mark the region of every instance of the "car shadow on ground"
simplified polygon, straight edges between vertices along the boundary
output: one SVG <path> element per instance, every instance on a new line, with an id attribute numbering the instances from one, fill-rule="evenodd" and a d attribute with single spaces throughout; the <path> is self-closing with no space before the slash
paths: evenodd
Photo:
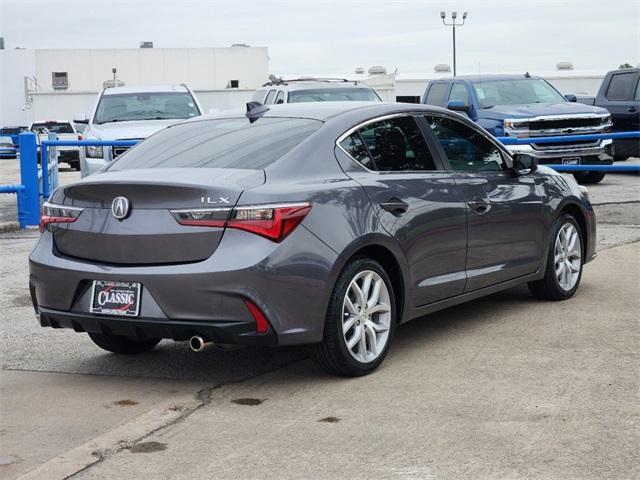
<path id="1" fill-rule="evenodd" d="M 82 354 L 67 358 L 61 370 L 67 372 L 135 377 L 177 379 L 201 381 L 216 384 L 241 381 L 308 359 L 307 347 L 251 348 L 239 348 L 232 350 L 221 350 L 215 347 L 210 347 L 199 353 L 190 352 L 186 342 L 164 341 L 151 352 L 133 356 L 120 356 L 101 351 L 90 342 L 86 335 L 82 335 L 81 342 L 89 344 Z M 474 329 L 474 325 L 490 321 L 497 308 L 502 313 L 512 309 L 522 310 L 524 302 L 537 302 L 529 294 L 526 287 L 519 287 L 502 292 L 414 320 L 397 328 L 391 353 L 385 362 L 393 362 L 394 352 L 417 348 L 429 348 L 430 343 L 439 341 L 444 337 L 460 334 Z M 329 378 L 309 361 L 305 363 L 305 374 L 311 382 L 314 378 L 320 380 Z M 67 331 L 55 333 L 72 334 Z"/>

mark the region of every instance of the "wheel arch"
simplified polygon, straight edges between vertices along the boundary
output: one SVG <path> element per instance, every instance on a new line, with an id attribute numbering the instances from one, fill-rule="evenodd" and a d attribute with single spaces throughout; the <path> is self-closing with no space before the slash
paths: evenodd
<path id="1" fill-rule="evenodd" d="M 407 314 L 406 307 L 411 304 L 408 300 L 410 294 L 409 271 L 401 248 L 384 235 L 374 234 L 369 236 L 362 237 L 345 248 L 336 261 L 330 277 L 330 281 L 325 303 L 328 307 L 329 300 L 339 276 L 347 265 L 354 259 L 358 257 L 365 257 L 377 261 L 384 269 L 391 279 L 393 293 L 396 304 L 396 322 L 400 323 L 404 321 Z"/>
<path id="2" fill-rule="evenodd" d="M 591 245 L 587 243 L 590 241 L 586 218 L 586 217 L 580 206 L 577 204 L 572 202 L 564 205 L 559 210 L 556 220 L 563 214 L 568 214 L 574 218 L 579 225 L 580 231 L 584 245 L 584 251 L 588 252 Z"/>

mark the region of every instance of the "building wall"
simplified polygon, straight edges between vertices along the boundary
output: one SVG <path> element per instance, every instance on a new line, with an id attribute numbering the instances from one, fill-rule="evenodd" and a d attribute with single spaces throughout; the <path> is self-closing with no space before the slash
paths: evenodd
<path id="1" fill-rule="evenodd" d="M 128 86 L 141 85 L 158 85 L 187 83 L 197 94 L 205 110 L 228 108 L 238 106 L 249 100 L 254 90 L 268 78 L 268 53 L 266 47 L 230 47 L 225 48 L 161 49 L 88 49 L 0 50 L 0 125 L 19 124 L 28 124 L 35 119 L 58 118 L 72 118 L 74 114 L 87 112 L 91 110 L 104 81 L 113 78 L 112 68 L 116 68 L 118 78 Z M 33 103 L 25 110 L 24 75 L 37 78 L 37 86 L 32 93 Z M 52 84 L 52 72 L 67 72 L 69 85 L 67 90 L 54 90 Z M 226 88 L 230 80 L 239 80 L 239 89 Z"/>

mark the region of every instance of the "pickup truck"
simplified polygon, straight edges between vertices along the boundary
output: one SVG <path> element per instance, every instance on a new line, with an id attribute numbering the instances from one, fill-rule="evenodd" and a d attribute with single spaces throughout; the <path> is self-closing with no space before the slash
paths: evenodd
<path id="1" fill-rule="evenodd" d="M 75 141 L 83 139 L 82 135 L 78 133 L 72 123 L 66 120 L 44 120 L 33 122 L 29 128 L 30 130 L 38 135 L 38 144 L 43 140 L 48 139 L 48 133 L 56 133 L 58 140 L 71 140 Z M 73 169 L 78 170 L 80 169 L 79 147 L 74 147 L 57 147 L 59 160 L 68 163 Z"/>
<path id="2" fill-rule="evenodd" d="M 640 131 L 640 68 L 609 71 L 603 80 L 596 97 L 588 97 L 578 98 L 579 102 L 589 105 L 606 108 L 612 115 L 613 131 L 617 132 L 632 131 Z M 625 160 L 630 157 L 640 157 L 640 141 L 636 139 L 616 139 L 614 160 Z"/>
<path id="3" fill-rule="evenodd" d="M 495 75 L 461 76 L 430 81 L 427 85 L 422 103 L 444 107 L 467 116 L 495 136 L 536 137 L 606 133 L 612 128 L 611 115 L 606 109 L 577 103 L 574 95 L 564 96 L 542 78 L 527 75 Z M 611 164 L 613 160 L 613 140 L 579 141 L 540 144 L 511 145 L 507 147 L 512 153 L 524 153 L 536 158 L 540 164 L 563 164 L 572 165 Z M 606 173 L 591 171 L 572 173 L 579 183 L 588 184 L 599 183 Z"/>

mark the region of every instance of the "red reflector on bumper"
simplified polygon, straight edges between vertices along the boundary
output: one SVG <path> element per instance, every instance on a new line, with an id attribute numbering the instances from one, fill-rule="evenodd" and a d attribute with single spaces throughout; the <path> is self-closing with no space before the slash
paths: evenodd
<path id="1" fill-rule="evenodd" d="M 266 333 L 269 328 L 269 324 L 265 316 L 259 308 L 259 307 L 249 300 L 244 299 L 244 302 L 250 312 L 256 323 L 256 333 Z"/>

